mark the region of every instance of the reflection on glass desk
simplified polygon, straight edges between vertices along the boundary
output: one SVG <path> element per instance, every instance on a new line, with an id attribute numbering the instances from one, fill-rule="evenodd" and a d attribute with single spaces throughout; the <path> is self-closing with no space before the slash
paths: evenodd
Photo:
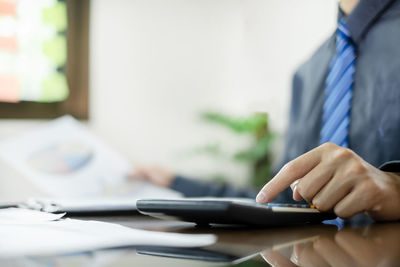
<path id="1" fill-rule="evenodd" d="M 218 242 L 210 246 L 200 248 L 148 247 L 134 247 L 78 253 L 79 254 L 34 258 L 10 259 L 0 259 L 0 266 L 161 266 L 270 266 L 400 266 L 400 223 L 374 224 L 346 227 L 339 230 L 335 225 L 310 225 L 302 227 L 279 227 L 264 229 L 229 227 L 214 227 L 207 229 L 198 229 L 192 224 L 180 222 L 163 221 L 141 216 L 130 216 L 132 217 L 108 218 L 96 218 L 97 220 L 110 221 L 122 224 L 126 226 L 156 231 L 163 231 L 183 233 L 211 233 L 217 235 Z"/>

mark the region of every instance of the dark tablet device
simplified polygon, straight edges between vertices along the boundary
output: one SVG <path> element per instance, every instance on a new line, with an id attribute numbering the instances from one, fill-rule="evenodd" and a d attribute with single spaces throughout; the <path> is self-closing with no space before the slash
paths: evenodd
<path id="1" fill-rule="evenodd" d="M 166 219 L 173 219 L 195 223 L 201 226 L 212 224 L 244 225 L 259 226 L 272 226 L 295 225 L 310 223 L 319 223 L 323 221 L 336 218 L 336 215 L 332 212 L 322 212 L 309 205 L 295 204 L 279 204 L 275 203 L 265 204 L 260 204 L 250 199 L 192 199 L 189 198 L 185 199 L 146 199 L 138 200 L 136 204 L 139 212 L 143 214 Z"/>

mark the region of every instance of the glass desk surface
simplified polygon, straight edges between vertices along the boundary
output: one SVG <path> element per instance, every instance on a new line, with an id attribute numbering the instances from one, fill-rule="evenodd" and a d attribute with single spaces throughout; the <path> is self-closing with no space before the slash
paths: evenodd
<path id="1" fill-rule="evenodd" d="M 127 217 L 112 217 L 80 218 L 119 223 L 125 226 L 148 230 L 195 234 L 199 233 L 211 233 L 217 235 L 218 241 L 211 246 L 200 248 L 148 247 L 140 247 L 112 249 L 58 256 L 33 258 L 0 259 L 0 266 L 147 266 L 247 266 L 251 267 L 262 266 L 400 266 L 400 223 L 375 223 L 346 226 L 341 229 L 334 225 L 310 225 L 298 227 L 253 228 L 235 227 L 215 227 L 200 229 L 189 223 L 169 221 L 164 221 L 143 216 L 131 216 Z"/>

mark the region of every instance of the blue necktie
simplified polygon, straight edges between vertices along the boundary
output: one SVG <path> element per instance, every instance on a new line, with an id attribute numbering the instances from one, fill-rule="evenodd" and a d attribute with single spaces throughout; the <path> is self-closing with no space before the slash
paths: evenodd
<path id="1" fill-rule="evenodd" d="M 344 22 L 340 21 L 338 27 L 336 35 L 336 53 L 333 58 L 330 65 L 328 75 L 326 80 L 325 99 L 323 108 L 322 127 L 320 139 L 320 143 L 331 142 L 343 147 L 349 147 L 348 136 L 350 121 L 350 115 L 355 69 L 355 49 L 350 38 L 350 33 Z"/>

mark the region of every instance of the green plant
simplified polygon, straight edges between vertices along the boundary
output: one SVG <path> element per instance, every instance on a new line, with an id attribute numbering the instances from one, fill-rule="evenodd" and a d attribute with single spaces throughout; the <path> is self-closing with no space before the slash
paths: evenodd
<path id="1" fill-rule="evenodd" d="M 268 121 L 268 115 L 265 113 L 258 113 L 245 117 L 237 117 L 215 112 L 206 112 L 201 114 L 201 117 L 207 122 L 215 124 L 226 128 L 232 131 L 234 134 L 250 136 L 252 140 L 252 142 L 250 146 L 244 149 L 236 151 L 231 155 L 227 155 L 221 152 L 222 149 L 219 143 L 208 144 L 197 150 L 197 152 L 206 153 L 214 157 L 227 157 L 236 162 L 241 162 L 248 165 L 251 169 L 251 177 L 249 177 L 250 184 L 255 187 L 260 187 L 265 184 L 271 175 L 271 171 L 272 157 L 271 148 L 274 138 L 274 134 L 270 131 Z M 222 179 L 219 173 L 218 178 Z"/>

